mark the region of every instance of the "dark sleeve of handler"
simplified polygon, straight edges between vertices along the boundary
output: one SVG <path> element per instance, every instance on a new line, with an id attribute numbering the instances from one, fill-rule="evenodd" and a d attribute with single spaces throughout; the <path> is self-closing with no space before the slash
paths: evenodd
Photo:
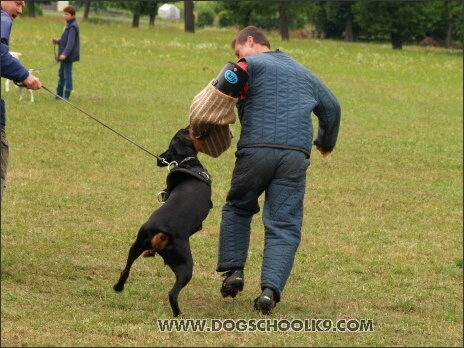
<path id="1" fill-rule="evenodd" d="M 314 144 L 326 152 L 331 152 L 335 146 L 338 136 L 341 117 L 341 108 L 338 101 L 334 95 L 324 84 L 320 83 L 317 89 L 318 95 L 318 102 L 313 111 L 318 118 L 319 122 L 318 134 Z"/>
<path id="2" fill-rule="evenodd" d="M 7 78 L 16 82 L 21 82 L 25 80 L 29 75 L 29 71 L 21 64 L 19 60 L 15 58 L 9 53 L 8 47 L 3 41 L 1 44 L 1 77 Z"/>

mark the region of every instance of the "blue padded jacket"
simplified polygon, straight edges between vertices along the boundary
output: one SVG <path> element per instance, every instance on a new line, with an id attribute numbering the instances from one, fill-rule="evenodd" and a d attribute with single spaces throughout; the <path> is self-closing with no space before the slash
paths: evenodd
<path id="1" fill-rule="evenodd" d="M 241 134 L 237 148 L 262 146 L 295 149 L 310 155 L 313 141 L 313 128 L 312 121 L 310 116 L 312 112 L 318 117 L 319 127 L 315 144 L 320 146 L 326 151 L 332 151 L 337 141 L 341 114 L 341 108 L 335 96 L 315 75 L 301 64 L 286 54 L 278 50 L 253 55 L 243 58 L 248 63 L 249 87 L 246 99 L 240 99 L 237 104 L 238 115 L 241 123 Z"/>

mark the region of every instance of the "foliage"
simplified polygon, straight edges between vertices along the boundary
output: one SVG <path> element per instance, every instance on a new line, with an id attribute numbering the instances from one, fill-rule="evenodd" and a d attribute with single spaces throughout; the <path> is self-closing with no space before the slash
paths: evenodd
<path id="1" fill-rule="evenodd" d="M 217 2 L 215 10 L 219 17 L 219 25 L 223 27 L 234 25 L 243 27 L 252 25 L 270 30 L 279 28 L 279 23 L 278 2 L 248 1 L 242 1 L 238 2 Z M 291 29 L 302 29 L 307 23 L 309 14 L 315 8 L 315 4 L 296 1 L 284 2 L 284 4 L 287 10 L 288 26 Z"/>
<path id="2" fill-rule="evenodd" d="M 223 278 L 215 271 L 221 208 L 229 188 L 240 124 L 231 126 L 235 135 L 231 149 L 214 159 L 200 153 L 200 159 L 213 177 L 213 207 L 201 230 L 190 239 L 195 263 L 193 279 L 181 294 L 180 301 L 189 319 L 374 319 L 375 332 L 160 332 L 156 319 L 172 319 L 167 294 L 174 281 L 172 273 L 158 257 L 137 260 L 124 292 L 119 294 L 112 290 L 139 227 L 159 205 L 156 194 L 165 187 L 166 169 L 157 167 L 155 159 L 63 101 L 55 101 L 46 90 L 35 91 L 35 104 L 18 100 L 17 93 L 1 91 L 9 112 L 7 132 L 11 150 L 8 184 L 1 206 L 1 338 L 2 346 L 89 346 L 93 347 L 182 346 L 325 346 L 336 347 L 371 346 L 462 346 L 463 255 L 463 58 L 461 50 L 405 46 L 398 52 L 383 44 L 297 39 L 283 42 L 275 29 L 268 35 L 273 47 L 285 51 L 313 71 L 332 89 L 342 105 L 342 122 L 339 141 L 332 155 L 324 159 L 313 150 L 308 176 L 301 244 L 281 301 L 269 318 L 252 311 L 253 300 L 259 293 L 263 232 L 260 212 L 253 220 L 244 291 L 234 299 L 223 299 L 218 291 Z M 184 32 L 182 23 L 159 20 L 155 31 L 144 25 L 132 31 L 130 18 L 102 18 L 103 26 L 81 21 L 81 61 L 74 65 L 75 89 L 70 102 L 156 154 L 164 151 L 174 131 L 186 125 L 191 99 L 215 77 L 227 61 L 237 59 L 228 45 L 238 29 L 210 28 L 196 31 L 195 36 Z M 20 58 L 27 68 L 40 68 L 38 75 L 45 86 L 54 91 L 57 70 L 50 38 L 62 32 L 63 16 L 45 13 L 43 17 L 15 19 L 10 49 L 24 53 Z"/>
<path id="3" fill-rule="evenodd" d="M 90 7 L 93 12 L 98 15 L 110 8 L 111 8 L 113 2 L 109 1 L 90 1 Z M 78 12 L 83 11 L 84 11 L 85 7 L 85 3 L 88 1 L 70 1 L 70 4 L 74 6 Z"/>
<path id="4" fill-rule="evenodd" d="M 198 28 L 202 28 L 206 27 L 211 26 L 214 24 L 214 14 L 212 11 L 208 10 L 206 10 L 198 12 L 196 23 L 196 25 Z"/>
<path id="5" fill-rule="evenodd" d="M 452 37 L 451 39 L 458 42 L 462 42 L 463 34 L 463 6 L 462 2 L 446 2 L 441 4 L 442 11 L 441 12 L 441 19 L 437 25 L 433 28 L 429 34 L 438 40 L 445 40 L 447 36 L 448 25 L 451 25 L 452 30 L 451 31 Z"/>
<path id="6" fill-rule="evenodd" d="M 163 3 L 160 1 L 111 1 L 107 3 L 109 3 L 112 7 L 125 10 L 130 12 L 136 15 L 156 15 L 157 13 L 158 5 Z"/>
<path id="7" fill-rule="evenodd" d="M 226 10 L 221 10 L 218 14 L 218 23 L 219 27 L 226 27 L 231 26 L 235 24 L 234 17 L 234 16 L 230 11 Z"/>
<path id="8" fill-rule="evenodd" d="M 233 19 L 233 24 L 241 27 L 245 27 L 250 25 L 250 17 L 252 12 L 252 8 L 253 4 L 248 1 L 236 1 L 238 2 L 232 1 L 228 2 L 225 1 L 218 3 L 217 12 L 228 12 L 228 17 Z"/>
<path id="9" fill-rule="evenodd" d="M 416 40 L 424 37 L 427 32 L 429 32 L 440 19 L 440 12 L 437 11 L 438 2 L 358 2 L 351 7 L 356 21 L 373 39 L 388 39 L 392 33 L 400 34 L 404 40 Z"/>
<path id="10" fill-rule="evenodd" d="M 211 26 L 216 22 L 219 27 L 228 27 L 233 26 L 244 27 L 250 25 L 254 25 L 267 30 L 280 28 L 278 4 L 286 8 L 288 29 L 294 30 L 309 27 L 314 27 L 327 38 L 340 39 L 344 38 L 349 41 L 365 40 L 370 41 L 392 41 L 393 37 L 397 37 L 399 42 L 418 42 L 426 36 L 432 36 L 437 40 L 448 40 L 448 31 L 451 27 L 451 39 L 462 44 L 462 15 L 463 11 L 462 2 L 456 1 L 390 1 L 282 1 L 195 1 L 195 7 L 199 16 L 197 27 Z M 111 7 L 123 9 L 138 16 L 151 15 L 153 25 L 158 6 L 164 1 L 91 1 L 92 7 L 98 12 Z M 189 31 L 194 32 L 194 18 L 189 17 L 192 21 L 188 23 Z M 81 7 L 85 1 L 71 1 Z M 212 19 L 210 11 L 214 11 L 214 15 L 218 20 Z M 181 6 L 184 1 L 174 1 Z M 451 46 L 450 42 L 445 43 Z M 286 28 L 281 28 L 285 32 Z"/>
<path id="11" fill-rule="evenodd" d="M 34 2 L 34 7 L 35 15 L 37 16 L 41 16 L 43 15 L 43 11 L 39 3 Z M 29 16 L 29 10 L 27 4 L 23 9 L 22 16 Z M 50 3 L 49 1 L 45 2 L 40 2 L 45 4 Z"/>
<path id="12" fill-rule="evenodd" d="M 336 1 L 332 2 L 326 2 L 320 3 L 321 8 L 320 15 L 316 20 L 317 25 L 316 26 L 318 30 L 324 32 L 326 38 L 342 39 L 343 35 L 347 35 L 346 30 L 346 23 L 349 18 L 353 19 L 353 14 L 350 7 L 356 2 L 350 1 Z M 353 36 L 357 37 L 361 31 L 360 27 L 357 23 L 353 23 Z"/>

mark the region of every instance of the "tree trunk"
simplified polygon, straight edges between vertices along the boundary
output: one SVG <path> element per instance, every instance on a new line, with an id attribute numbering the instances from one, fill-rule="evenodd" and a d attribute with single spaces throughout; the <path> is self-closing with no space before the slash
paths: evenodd
<path id="1" fill-rule="evenodd" d="M 28 1 L 27 4 L 28 11 L 28 15 L 30 18 L 34 18 L 36 17 L 35 10 L 35 6 L 34 1 Z"/>
<path id="2" fill-rule="evenodd" d="M 402 49 L 402 39 L 401 34 L 394 32 L 395 33 L 391 33 L 391 38 L 392 48 L 395 49 Z"/>
<path id="3" fill-rule="evenodd" d="M 184 0 L 184 23 L 185 21 L 184 27 L 184 31 L 194 33 L 195 31 L 195 19 L 193 11 L 194 9 L 194 4 L 193 0 Z"/>
<path id="4" fill-rule="evenodd" d="M 348 42 L 352 42 L 354 41 L 353 34 L 352 25 L 353 27 L 353 19 L 351 14 L 349 14 L 346 19 L 345 24 L 345 41 Z"/>
<path id="5" fill-rule="evenodd" d="M 139 27 L 140 19 L 140 14 L 135 14 L 133 15 L 132 28 L 137 28 Z"/>
<path id="6" fill-rule="evenodd" d="M 450 19 L 448 22 L 447 34 L 446 35 L 445 45 L 447 48 L 451 48 L 452 46 L 452 22 Z"/>
<path id="7" fill-rule="evenodd" d="M 284 40 L 288 41 L 289 39 L 289 33 L 287 17 L 286 8 L 287 10 L 287 5 L 285 2 L 281 1 L 278 6 L 279 12 L 279 24 L 280 32 L 282 40 Z"/>
<path id="8" fill-rule="evenodd" d="M 91 5 L 91 1 L 85 1 L 85 5 L 84 12 L 83 20 L 84 22 L 88 21 Z"/>
<path id="9" fill-rule="evenodd" d="M 149 27 L 154 27 L 155 25 L 155 16 L 156 18 L 155 14 L 150 14 L 149 17 Z"/>

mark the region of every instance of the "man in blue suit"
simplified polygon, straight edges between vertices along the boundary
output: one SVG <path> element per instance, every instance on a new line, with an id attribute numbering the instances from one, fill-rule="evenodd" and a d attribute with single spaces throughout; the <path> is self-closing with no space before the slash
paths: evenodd
<path id="1" fill-rule="evenodd" d="M 268 39 L 258 28 L 251 26 L 240 31 L 233 40 L 231 46 L 239 60 L 237 64 L 248 73 L 249 79 L 241 91 L 236 107 L 241 125 L 241 131 L 237 146 L 235 167 L 232 176 L 230 189 L 222 209 L 222 218 L 220 228 L 217 272 L 225 272 L 221 290 L 222 297 L 234 297 L 244 288 L 244 269 L 249 248 L 252 216 L 260 211 L 258 199 L 265 192 L 262 218 L 264 226 L 264 248 L 261 275 L 261 295 L 255 299 L 254 308 L 264 314 L 269 314 L 281 298 L 281 294 L 292 269 L 296 252 L 300 242 L 307 168 L 309 167 L 312 144 L 325 157 L 331 153 L 335 146 L 339 131 L 341 108 L 335 96 L 312 72 L 280 50 L 271 51 Z M 314 141 L 311 112 L 318 118 L 318 131 Z"/>

